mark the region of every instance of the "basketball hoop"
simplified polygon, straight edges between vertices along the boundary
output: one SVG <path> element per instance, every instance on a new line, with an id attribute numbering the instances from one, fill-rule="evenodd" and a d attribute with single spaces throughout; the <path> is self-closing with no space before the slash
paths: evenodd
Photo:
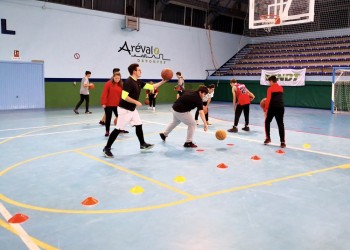
<path id="1" fill-rule="evenodd" d="M 266 15 L 261 15 L 260 18 L 262 22 L 263 25 L 271 25 L 275 24 L 277 25 L 281 23 L 281 20 L 279 16 L 278 15 L 270 14 L 264 14 Z M 266 32 L 270 32 L 271 31 L 271 27 L 264 27 L 264 29 Z"/>

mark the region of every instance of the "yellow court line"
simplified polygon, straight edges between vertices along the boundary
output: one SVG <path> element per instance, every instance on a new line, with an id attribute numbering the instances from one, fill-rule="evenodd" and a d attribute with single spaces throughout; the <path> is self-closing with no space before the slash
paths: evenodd
<path id="1" fill-rule="evenodd" d="M 195 198 L 190 198 L 190 197 L 183 199 L 171 202 L 159 204 L 157 205 L 151 205 L 143 207 L 127 208 L 121 209 L 99 210 L 88 210 L 92 208 L 88 206 L 86 210 L 59 209 L 42 207 L 27 204 L 15 201 L 9 198 L 2 194 L 0 194 L 0 200 L 2 200 L 7 203 L 15 206 L 33 210 L 53 213 L 72 214 L 110 214 L 121 213 L 138 212 L 142 211 L 153 210 L 168 207 L 185 203 L 192 200 L 195 200 Z"/>
<path id="2" fill-rule="evenodd" d="M 327 168 L 293 175 L 260 182 L 256 183 L 232 188 L 209 193 L 201 195 L 194 196 L 179 200 L 167 203 L 142 207 L 120 209 L 106 210 L 75 210 L 55 209 L 36 206 L 30 205 L 15 201 L 7 197 L 0 193 L 0 199 L 9 204 L 20 207 L 39 211 L 55 213 L 78 214 L 105 214 L 120 213 L 137 212 L 158 209 L 178 205 L 192 201 L 206 198 L 214 196 L 233 192 L 247 189 L 260 186 L 270 186 L 274 183 L 280 182 L 301 177 L 310 176 L 314 174 L 325 172 L 337 169 L 350 169 L 350 164 L 346 164 Z"/>
<path id="3" fill-rule="evenodd" d="M 140 174 L 136 172 L 122 167 L 104 160 L 101 160 L 101 159 L 83 152 L 78 150 L 74 151 L 76 152 L 91 159 L 102 163 L 117 169 L 121 171 L 125 172 L 138 177 L 142 179 L 146 180 L 152 183 L 157 185 L 175 192 L 190 198 L 194 197 L 194 196 L 188 193 L 174 187 L 161 182 L 156 180 Z"/>
<path id="4" fill-rule="evenodd" d="M 35 238 L 31 236 L 30 237 L 30 238 L 35 244 L 43 249 L 50 250 L 59 250 L 59 249 L 50 245 Z M 14 234 L 18 236 L 18 235 L 17 231 L 12 228 L 10 224 L 1 219 L 0 220 L 0 226 Z"/>
<path id="5" fill-rule="evenodd" d="M 76 149 L 65 150 L 56 152 L 43 155 L 35 157 L 25 160 L 22 161 L 12 165 L 1 171 L 0 172 L 0 176 L 1 176 L 13 169 L 23 164 L 34 161 L 39 159 L 48 157 L 56 155 L 70 152 L 74 152 L 78 150 L 81 150 L 95 147 L 105 145 L 103 144 L 94 144 L 96 145 L 92 145 Z M 125 140 L 127 140 L 126 138 Z"/>
<path id="6" fill-rule="evenodd" d="M 14 223 L 10 226 L 19 234 L 17 234 L 21 240 L 26 246 L 29 250 L 40 250 L 40 249 L 32 240 L 28 234 L 20 224 L 21 223 Z M 0 201 L 0 214 L 4 217 L 6 221 L 9 221 L 12 217 L 12 215 L 10 213 L 2 203 Z"/>
<path id="7" fill-rule="evenodd" d="M 41 128 L 43 129 L 38 129 L 33 131 L 29 131 L 29 132 L 18 135 L 4 140 L 0 142 L 0 144 L 3 144 L 10 141 L 15 139 L 20 138 L 29 134 L 40 131 L 47 129 L 48 128 Z"/>
<path id="8" fill-rule="evenodd" d="M 29 159 L 22 161 L 12 165 L 0 172 L 0 176 L 4 175 L 6 173 L 14 168 L 26 163 L 39 159 L 56 155 L 68 152 L 72 152 L 74 150 L 65 150 L 67 151 L 63 151 L 52 153 L 47 154 L 39 156 Z"/>
<path id="9" fill-rule="evenodd" d="M 350 168 L 350 164 L 346 164 L 342 165 L 336 166 L 331 167 L 307 172 L 288 176 L 274 179 L 257 183 L 236 187 L 229 189 L 214 192 L 196 196 L 196 198 L 204 198 L 217 195 L 241 190 L 260 186 L 266 186 L 264 185 L 270 186 L 274 183 L 280 182 L 284 181 L 301 177 L 310 176 L 314 174 L 325 172 L 337 169 L 345 169 Z"/>

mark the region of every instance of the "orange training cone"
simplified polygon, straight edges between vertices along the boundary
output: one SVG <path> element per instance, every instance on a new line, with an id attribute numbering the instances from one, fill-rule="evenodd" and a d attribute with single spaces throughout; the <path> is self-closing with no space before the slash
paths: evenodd
<path id="1" fill-rule="evenodd" d="M 259 156 L 255 155 L 250 158 L 253 160 L 261 160 L 261 158 Z"/>
<path id="2" fill-rule="evenodd" d="M 228 143 L 227 146 L 234 146 L 234 144 L 232 143 Z"/>
<path id="3" fill-rule="evenodd" d="M 219 163 L 221 164 L 217 165 L 217 169 L 218 168 L 224 169 L 229 167 L 225 164 L 223 163 Z"/>
<path id="4" fill-rule="evenodd" d="M 200 152 L 204 152 L 204 150 L 202 149 L 198 149 L 195 151 Z"/>
<path id="5" fill-rule="evenodd" d="M 280 149 L 275 152 L 279 154 L 283 154 L 286 153 L 282 150 Z"/>
<path id="6" fill-rule="evenodd" d="M 83 201 L 81 203 L 82 205 L 87 206 L 92 206 L 97 204 L 98 202 L 98 200 L 92 197 L 89 197 L 87 198 Z"/>
<path id="7" fill-rule="evenodd" d="M 21 223 L 26 221 L 26 219 L 27 221 L 29 217 L 23 214 L 17 213 L 19 214 L 16 214 L 7 221 L 10 223 Z"/>

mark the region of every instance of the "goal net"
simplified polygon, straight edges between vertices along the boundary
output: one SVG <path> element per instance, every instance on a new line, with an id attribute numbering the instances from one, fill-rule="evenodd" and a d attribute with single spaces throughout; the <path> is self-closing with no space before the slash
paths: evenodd
<path id="1" fill-rule="evenodd" d="M 332 84 L 332 98 L 331 109 L 332 113 L 346 112 L 350 112 L 350 67 L 346 68 L 341 68 L 335 67 L 334 69 L 333 67 Z"/>

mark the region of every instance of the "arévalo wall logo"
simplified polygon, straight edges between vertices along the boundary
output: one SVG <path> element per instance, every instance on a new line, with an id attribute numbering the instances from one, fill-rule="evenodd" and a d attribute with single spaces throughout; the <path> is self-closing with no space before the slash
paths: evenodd
<path id="1" fill-rule="evenodd" d="M 138 63 L 148 63 L 161 64 L 165 64 L 167 60 L 168 61 L 172 61 L 169 59 L 165 58 L 164 54 L 162 53 L 158 47 L 142 45 L 139 43 L 135 45 L 129 44 L 126 40 L 123 45 L 119 48 L 118 53 L 121 53 L 126 52 L 132 57 L 136 57 Z"/>

